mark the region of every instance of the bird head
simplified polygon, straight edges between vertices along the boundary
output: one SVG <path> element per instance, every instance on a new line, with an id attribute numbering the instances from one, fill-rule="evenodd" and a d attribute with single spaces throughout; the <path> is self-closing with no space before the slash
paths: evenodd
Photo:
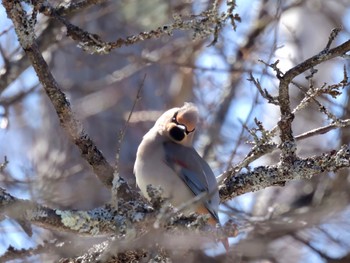
<path id="1" fill-rule="evenodd" d="M 194 104 L 190 103 L 186 103 L 180 108 L 174 108 L 169 110 L 162 115 L 157 121 L 159 129 L 160 134 L 167 137 L 172 141 L 176 143 L 180 144 L 184 146 L 192 146 L 193 138 L 196 127 L 198 120 L 198 109 Z"/>

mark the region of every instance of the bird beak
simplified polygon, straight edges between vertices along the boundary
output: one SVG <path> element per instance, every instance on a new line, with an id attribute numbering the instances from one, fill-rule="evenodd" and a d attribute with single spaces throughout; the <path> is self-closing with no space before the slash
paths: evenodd
<path id="1" fill-rule="evenodd" d="M 177 127 L 183 131 L 185 135 L 186 133 L 187 135 L 187 130 L 186 126 L 181 124 L 177 124 L 176 127 Z"/>

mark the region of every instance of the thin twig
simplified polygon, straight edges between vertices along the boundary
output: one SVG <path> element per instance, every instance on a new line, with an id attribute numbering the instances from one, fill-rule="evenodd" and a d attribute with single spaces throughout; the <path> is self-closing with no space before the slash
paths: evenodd
<path id="1" fill-rule="evenodd" d="M 229 71 L 231 72 L 230 77 L 229 83 L 224 87 L 224 91 L 221 96 L 219 103 L 218 108 L 213 117 L 213 120 L 208 131 L 207 136 L 210 137 L 209 143 L 205 145 L 203 149 L 203 158 L 206 159 L 211 153 L 214 147 L 219 140 L 220 136 L 220 132 L 228 111 L 231 105 L 231 103 L 236 93 L 236 89 L 239 85 L 242 80 L 243 63 L 232 63 Z M 240 61 L 244 60 L 244 56 L 248 56 L 251 49 L 255 44 L 259 36 L 263 33 L 265 29 L 274 20 L 267 16 L 264 7 L 262 5 L 257 18 L 254 24 L 256 25 L 249 33 L 247 37 L 248 41 L 245 41 L 237 50 L 235 55 L 236 61 Z"/>
<path id="2" fill-rule="evenodd" d="M 0 163 L 0 172 L 3 172 L 5 168 L 6 168 L 9 163 L 9 162 L 6 155 L 4 157 L 4 162 L 2 163 Z"/>
<path id="3" fill-rule="evenodd" d="M 348 120 L 338 120 L 337 122 L 321 127 L 308 131 L 297 136 L 294 138 L 298 141 L 311 137 L 317 135 L 324 134 L 332 130 L 337 128 L 341 128 L 345 127 L 350 126 L 350 119 L 346 119 Z"/>
<path id="4" fill-rule="evenodd" d="M 118 175 L 119 173 L 119 166 L 120 154 L 123 140 L 129 123 L 137 103 L 141 98 L 141 91 L 144 86 L 144 83 L 147 75 L 145 74 L 143 79 L 138 89 L 136 97 L 132 106 L 131 111 L 130 111 L 127 119 L 123 127 L 120 131 L 118 138 L 118 146 L 117 148 L 116 159 L 115 171 Z"/>
<path id="5" fill-rule="evenodd" d="M 331 45 L 339 33 L 342 29 L 341 27 L 337 28 L 334 28 L 331 33 L 329 37 L 329 39 L 325 48 L 325 51 L 328 51 Z"/>
<path id="6" fill-rule="evenodd" d="M 320 256 L 323 259 L 327 262 L 329 262 L 331 259 L 328 255 L 324 253 L 319 249 L 314 246 L 313 245 L 311 240 L 306 240 L 299 235 L 301 234 L 296 233 L 292 233 L 290 236 L 294 238 L 297 241 L 305 245 L 310 249 Z"/>
<path id="7" fill-rule="evenodd" d="M 262 97 L 266 99 L 269 103 L 276 105 L 278 105 L 278 103 L 277 98 L 272 97 L 265 88 L 264 91 L 262 88 L 259 80 L 254 78 L 254 77 L 251 71 L 250 74 L 249 72 L 250 78 L 249 77 L 248 81 L 252 81 L 254 85 L 255 85 L 259 92 Z"/>

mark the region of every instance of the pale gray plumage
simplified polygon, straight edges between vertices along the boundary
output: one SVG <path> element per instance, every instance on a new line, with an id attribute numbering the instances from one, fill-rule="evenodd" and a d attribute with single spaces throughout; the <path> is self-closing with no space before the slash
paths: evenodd
<path id="1" fill-rule="evenodd" d="M 211 214 L 216 223 L 218 220 L 218 215 L 219 197 L 216 179 L 212 171 L 208 165 L 198 154 L 192 146 L 194 132 L 198 119 L 198 110 L 192 103 L 186 103 L 180 108 L 174 108 L 169 110 L 162 114 L 155 124 L 144 137 L 138 148 L 134 169 L 137 184 L 144 196 L 148 198 L 147 189 L 147 185 L 151 184 L 156 187 L 160 186 L 162 188 L 164 197 L 169 199 L 176 208 L 192 199 L 203 192 L 208 193 L 203 203 L 194 207 L 190 207 L 184 212 L 190 212 L 199 211 L 199 205 L 202 214 L 204 210 Z M 203 204 L 206 209 L 203 210 Z"/>

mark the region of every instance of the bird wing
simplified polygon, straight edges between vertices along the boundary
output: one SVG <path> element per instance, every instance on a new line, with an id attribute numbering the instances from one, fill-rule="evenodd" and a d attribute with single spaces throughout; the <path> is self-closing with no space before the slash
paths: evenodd
<path id="1" fill-rule="evenodd" d="M 196 196 L 202 193 L 208 193 L 208 196 L 204 202 L 205 206 L 215 219 L 219 222 L 217 210 L 219 203 L 219 198 L 216 178 L 208 164 L 201 158 L 194 148 L 190 147 L 186 147 L 172 142 L 164 142 L 165 158 L 167 165 L 181 178 L 194 194 Z"/>

